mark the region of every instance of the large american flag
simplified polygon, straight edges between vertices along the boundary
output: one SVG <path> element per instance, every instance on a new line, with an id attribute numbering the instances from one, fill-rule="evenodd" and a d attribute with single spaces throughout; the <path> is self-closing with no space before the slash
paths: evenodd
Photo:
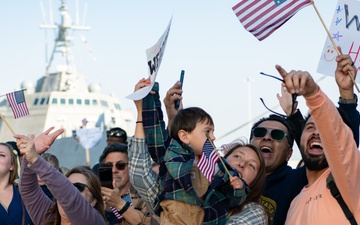
<path id="1" fill-rule="evenodd" d="M 216 151 L 213 147 L 209 140 L 207 139 L 203 147 L 203 152 L 198 162 L 197 161 L 197 165 L 199 169 L 207 179 L 211 182 L 214 176 L 215 172 L 216 163 L 218 162 L 219 158 L 219 157 Z"/>
<path id="2" fill-rule="evenodd" d="M 242 0 L 232 8 L 237 17 L 247 31 L 251 33 L 260 41 L 264 39 L 274 32 L 278 28 L 281 26 L 301 9 L 306 6 L 311 4 L 311 0 Z"/>
<path id="3" fill-rule="evenodd" d="M 21 91 L 17 91 L 9 93 L 6 94 L 7 99 L 13 112 L 15 119 L 29 115 L 29 113 L 27 105 L 25 99 L 24 92 L 22 89 Z"/>

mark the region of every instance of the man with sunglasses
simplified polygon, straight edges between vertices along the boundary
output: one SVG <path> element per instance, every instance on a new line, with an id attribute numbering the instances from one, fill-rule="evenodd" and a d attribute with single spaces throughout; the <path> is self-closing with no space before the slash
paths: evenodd
<path id="1" fill-rule="evenodd" d="M 107 210 L 104 212 L 109 225 L 122 224 L 158 224 L 158 217 L 151 212 L 131 185 L 129 180 L 128 159 L 128 146 L 121 143 L 115 143 L 105 148 L 99 160 L 100 162 L 100 166 L 112 167 L 113 181 L 113 189 L 102 187 L 103 198 L 107 206 Z"/>
<path id="2" fill-rule="evenodd" d="M 127 135 L 126 131 L 119 127 L 116 127 L 112 128 L 106 132 L 107 136 L 107 144 L 108 146 L 115 143 L 122 143 L 127 144 Z"/>
<path id="3" fill-rule="evenodd" d="M 264 190 L 260 200 L 261 204 L 266 208 L 270 215 L 272 223 L 277 225 L 285 223 L 287 211 L 293 198 L 300 192 L 303 186 L 307 184 L 305 168 L 293 169 L 288 165 L 288 162 L 291 157 L 293 151 L 294 135 L 294 129 L 291 123 L 284 117 L 278 115 L 272 114 L 269 117 L 263 118 L 258 121 L 253 125 L 250 136 L 250 141 L 262 151 L 265 160 L 266 172 L 266 180 Z"/>

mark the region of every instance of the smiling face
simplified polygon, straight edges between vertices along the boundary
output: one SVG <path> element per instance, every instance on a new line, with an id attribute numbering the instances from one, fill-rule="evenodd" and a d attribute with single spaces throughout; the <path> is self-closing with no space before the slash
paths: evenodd
<path id="1" fill-rule="evenodd" d="M 314 171 L 318 171 L 328 167 L 328 164 L 326 159 L 324 153 L 319 133 L 313 121 L 312 117 L 310 117 L 307 122 L 304 128 L 301 136 L 300 147 L 301 154 L 304 161 L 304 163 L 307 169 Z"/>
<path id="2" fill-rule="evenodd" d="M 260 165 L 260 160 L 255 151 L 249 147 L 245 146 L 243 146 L 236 148 L 226 159 L 226 160 L 232 167 L 238 171 L 241 176 L 246 182 L 249 186 L 251 185 L 257 175 L 259 171 Z"/>
<path id="3" fill-rule="evenodd" d="M 268 132 L 264 137 L 260 138 L 253 136 L 251 140 L 251 143 L 259 148 L 264 156 L 266 169 L 266 173 L 269 174 L 276 170 L 280 165 L 288 161 L 292 154 L 292 148 L 289 147 L 288 139 L 286 138 L 282 139 L 281 141 L 277 141 L 271 138 L 270 132 Z M 288 130 L 285 125 L 280 122 L 272 120 L 266 120 L 258 125 L 258 127 L 263 127 L 269 129 L 276 129 L 284 131 L 289 136 Z"/>

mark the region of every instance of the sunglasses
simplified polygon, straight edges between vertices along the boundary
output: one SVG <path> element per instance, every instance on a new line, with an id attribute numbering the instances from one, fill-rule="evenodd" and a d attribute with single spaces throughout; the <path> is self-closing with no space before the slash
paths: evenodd
<path id="1" fill-rule="evenodd" d="M 81 193 L 86 189 L 84 188 L 88 188 L 88 189 L 92 195 L 93 193 L 91 190 L 86 184 L 80 183 L 76 182 L 78 183 L 73 183 L 73 184 Z"/>
<path id="2" fill-rule="evenodd" d="M 282 141 L 287 135 L 283 130 L 275 129 L 270 129 L 262 127 L 256 127 L 252 129 L 252 133 L 254 137 L 258 138 L 262 138 L 266 136 L 266 135 L 270 130 L 270 135 L 272 139 L 278 141 Z"/>
<path id="3" fill-rule="evenodd" d="M 107 131 L 107 136 L 110 137 L 125 137 L 125 132 L 120 130 L 121 131 Z"/>
<path id="4" fill-rule="evenodd" d="M 117 162 L 113 164 L 114 163 L 108 162 L 109 163 L 104 163 L 103 166 L 110 167 L 112 167 L 114 164 L 116 168 L 118 170 L 124 170 L 125 168 L 128 164 L 129 163 L 126 163 L 118 161 L 119 162 Z"/>
<path id="5" fill-rule="evenodd" d="M 298 103 L 296 99 L 297 99 L 297 94 L 292 94 L 292 105 L 291 114 L 290 112 L 289 116 L 279 113 L 274 111 L 268 107 L 267 106 L 262 98 L 260 98 L 260 100 L 266 109 L 274 114 L 275 114 L 282 117 L 287 118 L 292 115 L 295 111 L 295 107 L 296 108 Z M 284 80 L 279 78 L 272 75 L 266 74 L 262 72 L 260 72 L 260 74 L 268 77 L 273 78 L 280 81 L 284 83 L 285 82 Z"/>

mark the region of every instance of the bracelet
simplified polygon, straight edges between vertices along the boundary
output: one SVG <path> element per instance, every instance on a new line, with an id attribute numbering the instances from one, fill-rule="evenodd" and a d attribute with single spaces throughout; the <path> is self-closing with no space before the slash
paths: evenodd
<path id="1" fill-rule="evenodd" d="M 136 123 L 142 123 L 144 121 L 136 121 Z"/>
<path id="2" fill-rule="evenodd" d="M 341 97 L 339 97 L 339 103 L 346 104 L 354 104 L 358 102 L 358 99 L 356 94 L 354 94 L 354 98 L 352 99 L 344 99 Z"/>
<path id="3" fill-rule="evenodd" d="M 131 205 L 130 202 L 126 202 L 122 209 L 117 212 L 120 214 L 122 214 L 126 212 L 130 206 Z"/>

